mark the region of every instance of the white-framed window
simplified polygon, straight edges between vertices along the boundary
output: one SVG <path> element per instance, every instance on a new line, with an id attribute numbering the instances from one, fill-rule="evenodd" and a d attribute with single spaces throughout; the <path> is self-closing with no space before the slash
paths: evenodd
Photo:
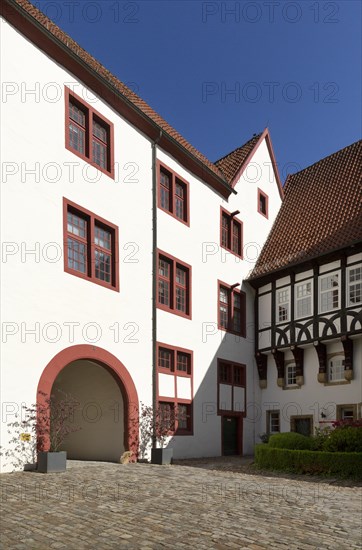
<path id="1" fill-rule="evenodd" d="M 328 360 L 328 379 L 330 382 L 343 381 L 345 380 L 344 372 L 345 368 L 345 359 L 343 355 L 336 355 Z"/>
<path id="2" fill-rule="evenodd" d="M 323 313 L 337 309 L 340 307 L 340 274 L 339 271 L 320 276 L 319 281 L 319 309 L 320 313 Z"/>
<path id="3" fill-rule="evenodd" d="M 285 380 L 286 386 L 294 386 L 297 384 L 296 377 L 296 365 L 294 364 L 287 364 L 285 370 Z"/>
<path id="4" fill-rule="evenodd" d="M 267 411 L 267 433 L 271 435 L 280 432 L 280 411 Z"/>
<path id="5" fill-rule="evenodd" d="M 295 285 L 295 319 L 311 316 L 313 312 L 313 305 L 312 301 L 313 297 L 313 288 L 312 281 L 303 281 Z"/>
<path id="6" fill-rule="evenodd" d="M 276 294 L 276 318 L 278 323 L 287 322 L 290 320 L 290 291 L 289 287 L 285 288 L 277 289 Z"/>
<path id="7" fill-rule="evenodd" d="M 347 268 L 347 297 L 346 301 L 348 306 L 358 305 L 362 303 L 362 264 L 358 264 Z"/>

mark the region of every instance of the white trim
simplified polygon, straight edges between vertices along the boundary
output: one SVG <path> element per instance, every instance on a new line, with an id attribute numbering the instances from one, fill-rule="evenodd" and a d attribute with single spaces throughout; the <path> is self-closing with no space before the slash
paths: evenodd
<path id="1" fill-rule="evenodd" d="M 319 276 L 318 285 L 318 293 L 319 313 L 326 313 L 330 311 L 335 311 L 341 308 L 341 270 L 336 270 L 338 271 L 329 272 Z M 338 303 L 335 307 L 322 310 L 322 294 L 326 294 L 334 290 L 338 290 Z M 321 290 L 322 282 L 324 279 L 333 277 L 334 276 L 338 276 L 338 286 L 324 290 L 324 291 Z"/>
<path id="2" fill-rule="evenodd" d="M 350 266 L 347 267 L 346 272 L 346 303 L 347 307 L 356 306 L 362 304 L 362 289 L 361 290 L 361 299 L 360 301 L 355 303 L 351 303 L 350 300 L 349 292 L 351 284 L 355 285 L 360 284 L 362 288 L 362 264 L 362 263 L 358 263 L 360 264 L 354 264 Z M 360 279 L 351 283 L 349 278 L 351 270 L 359 269 L 357 268 L 361 269 L 361 274 Z"/>

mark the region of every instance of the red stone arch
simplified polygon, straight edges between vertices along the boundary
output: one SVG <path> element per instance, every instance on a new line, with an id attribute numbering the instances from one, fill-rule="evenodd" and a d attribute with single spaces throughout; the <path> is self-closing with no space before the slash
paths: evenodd
<path id="1" fill-rule="evenodd" d="M 44 404 L 46 400 L 50 398 L 53 385 L 58 375 L 64 367 L 76 360 L 90 360 L 106 369 L 114 378 L 121 390 L 124 402 L 124 415 L 125 419 L 124 434 L 124 441 L 125 449 L 133 452 L 132 460 L 136 460 L 138 452 L 139 426 L 139 405 L 137 391 L 131 376 L 123 364 L 112 354 L 101 348 L 96 346 L 83 344 L 84 345 L 75 345 L 65 349 L 58 353 L 48 364 L 43 371 L 38 384 L 37 393 L 37 403 Z M 49 442 L 47 439 L 42 446 L 43 450 L 49 450 Z"/>

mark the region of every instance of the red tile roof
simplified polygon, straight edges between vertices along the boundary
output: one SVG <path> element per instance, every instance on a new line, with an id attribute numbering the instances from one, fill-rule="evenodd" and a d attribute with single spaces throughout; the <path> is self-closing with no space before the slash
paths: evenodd
<path id="1" fill-rule="evenodd" d="M 284 187 L 285 197 L 272 229 L 249 279 L 255 279 L 277 270 L 290 266 L 362 241 L 362 140 L 361 140 L 327 157 L 299 172 L 288 177 Z"/>
<path id="2" fill-rule="evenodd" d="M 64 32 L 28 0 L 5 0 L 9 5 L 16 6 L 24 14 L 30 17 L 45 30 L 61 43 L 64 48 L 78 57 L 80 61 L 84 63 L 91 69 L 95 71 L 119 93 L 134 106 L 140 110 L 142 114 L 158 126 L 165 134 L 169 136 L 201 163 L 226 185 L 232 193 L 231 182 L 231 171 L 219 168 L 218 163 L 213 163 L 204 156 L 201 152 L 196 149 L 143 100 L 134 92 L 119 80 L 100 63 L 80 46 L 68 35 Z M 233 159 L 233 166 L 236 170 L 245 159 L 243 155 L 241 154 Z M 250 151 L 250 142 L 255 143 L 255 137 L 244 146 L 238 149 L 242 149 L 247 146 L 246 151 Z M 6 18 L 6 7 L 2 12 Z"/>
<path id="3" fill-rule="evenodd" d="M 234 178 L 257 144 L 262 134 L 262 133 L 254 136 L 247 142 L 242 146 L 236 149 L 225 156 L 216 161 L 215 164 L 224 175 L 229 182 L 232 182 Z"/>

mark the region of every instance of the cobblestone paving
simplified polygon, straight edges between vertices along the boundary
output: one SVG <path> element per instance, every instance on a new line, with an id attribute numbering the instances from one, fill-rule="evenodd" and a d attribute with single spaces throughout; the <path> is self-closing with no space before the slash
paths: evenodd
<path id="1" fill-rule="evenodd" d="M 305 481 L 241 473 L 224 461 L 220 469 L 214 464 L 211 469 L 206 462 L 192 465 L 191 461 L 170 466 L 158 466 L 146 464 L 124 465 L 71 461 L 66 473 L 45 475 L 31 472 L 1 475 L 1 549 L 59 549 L 128 549 L 132 550 L 171 549 L 250 549 L 254 550 L 269 549 L 361 549 L 361 488 L 318 481 Z"/>

